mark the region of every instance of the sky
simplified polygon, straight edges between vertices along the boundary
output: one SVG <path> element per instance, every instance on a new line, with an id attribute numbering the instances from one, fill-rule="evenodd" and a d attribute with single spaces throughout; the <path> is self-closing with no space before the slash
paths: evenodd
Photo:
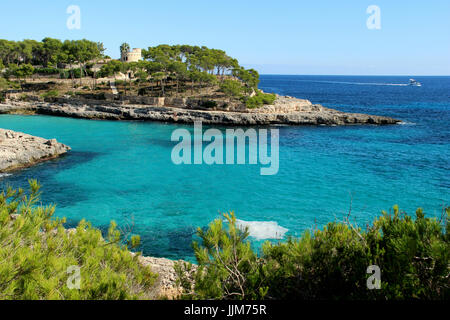
<path id="1" fill-rule="evenodd" d="M 450 75 L 450 0 L 395 0 L 342 0 L 317 0 L 313 1 L 293 0 L 238 0 L 216 1 L 212 0 L 170 1 L 140 0 L 127 1 L 103 0 L 24 0 L 18 1 L 0 0 L 0 39 L 17 40 L 30 39 L 41 40 L 46 37 L 65 39 L 85 39 L 103 42 L 108 55 L 118 59 L 120 43 L 127 42 L 133 48 L 144 48 L 161 44 L 182 44 L 201 45 L 224 50 L 246 67 L 254 67 L 263 74 L 379 75 Z M 66 22 L 74 14 L 66 12 L 71 4 L 80 8 L 80 29 L 69 29 Z M 373 21 L 373 13 L 367 13 L 367 8 L 372 5 L 379 7 L 380 29 L 368 29 L 367 20 Z"/>

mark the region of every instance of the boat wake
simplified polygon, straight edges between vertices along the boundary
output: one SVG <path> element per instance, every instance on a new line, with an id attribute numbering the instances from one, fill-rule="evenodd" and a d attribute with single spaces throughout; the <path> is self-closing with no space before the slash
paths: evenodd
<path id="1" fill-rule="evenodd" d="M 385 86 L 410 86 L 409 84 L 391 83 L 375 83 L 355 82 L 335 81 L 310 80 L 298 80 L 298 79 L 294 81 L 311 82 L 321 83 L 340 84 L 359 85 L 366 85 Z"/>
<path id="2" fill-rule="evenodd" d="M 273 221 L 246 221 L 237 219 L 236 223 L 237 227 L 243 231 L 247 226 L 250 236 L 257 240 L 274 239 L 283 239 L 285 235 L 288 231 L 286 228 L 279 226 L 277 222 Z"/>
<path id="3" fill-rule="evenodd" d="M 412 122 L 402 121 L 396 124 L 401 125 L 406 125 L 413 126 L 417 124 L 413 122 Z"/>

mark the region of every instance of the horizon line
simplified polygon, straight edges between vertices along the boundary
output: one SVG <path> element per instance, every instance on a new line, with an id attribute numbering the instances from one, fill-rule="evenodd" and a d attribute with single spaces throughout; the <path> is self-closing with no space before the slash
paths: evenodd
<path id="1" fill-rule="evenodd" d="M 274 73 L 260 73 L 260 75 L 269 75 L 290 76 L 357 76 L 384 77 L 388 76 L 392 77 L 396 76 L 401 77 L 450 77 L 450 75 L 422 75 L 402 74 L 401 75 L 395 74 L 374 75 L 368 74 L 294 74 Z"/>

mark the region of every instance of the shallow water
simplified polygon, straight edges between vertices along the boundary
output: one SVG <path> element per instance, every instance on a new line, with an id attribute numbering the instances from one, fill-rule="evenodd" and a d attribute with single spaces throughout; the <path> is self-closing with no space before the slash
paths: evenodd
<path id="1" fill-rule="evenodd" d="M 264 90 L 303 98 L 345 111 L 369 113 L 395 117 L 404 121 L 405 125 L 384 126 L 318 127 L 280 127 L 280 172 L 274 176 L 261 176 L 259 165 L 174 165 L 171 160 L 171 152 L 175 143 L 169 140 L 174 129 L 192 127 L 160 123 L 93 121 L 43 116 L 0 115 L 0 127 L 58 140 L 73 147 L 67 156 L 13 174 L 0 176 L 0 186 L 24 187 L 28 178 L 37 178 L 43 184 L 43 203 L 57 203 L 57 215 L 67 217 L 72 226 L 84 217 L 97 226 L 105 229 L 111 220 L 116 220 L 122 228 L 131 228 L 142 237 L 144 254 L 148 255 L 192 259 L 191 241 L 197 227 L 204 227 L 222 212 L 234 210 L 243 223 L 257 221 L 250 226 L 256 236 L 254 245 L 259 245 L 264 238 L 277 238 L 287 229 L 285 236 L 301 234 L 305 229 L 323 225 L 332 220 L 341 220 L 348 211 L 352 200 L 352 215 L 362 224 L 369 222 L 383 210 L 389 210 L 395 203 L 412 214 L 417 207 L 423 207 L 430 215 L 440 215 L 443 203 L 449 205 L 450 133 L 450 77 L 417 77 L 423 87 L 380 85 L 407 83 L 408 77 L 273 76 L 265 75 L 260 86 Z"/>

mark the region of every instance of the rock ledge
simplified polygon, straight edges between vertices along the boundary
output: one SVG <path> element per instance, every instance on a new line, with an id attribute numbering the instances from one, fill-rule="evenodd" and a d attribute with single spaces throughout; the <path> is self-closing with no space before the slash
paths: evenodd
<path id="1" fill-rule="evenodd" d="M 40 162 L 55 158 L 65 153 L 70 150 L 70 147 L 58 142 L 54 139 L 49 140 L 42 138 L 33 136 L 23 133 L 10 130 L 0 129 L 0 173 L 7 172 L 31 166 Z"/>
<path id="2" fill-rule="evenodd" d="M 209 109 L 191 109 L 184 105 L 163 105 L 122 104 L 117 102 L 97 101 L 86 102 L 68 101 L 59 103 L 41 102 L 22 102 L 10 101 L 4 104 L 0 104 L 0 114 L 28 114 L 32 113 L 56 116 L 89 119 L 155 121 L 177 123 L 192 123 L 200 121 L 206 124 L 237 126 L 270 125 L 358 125 L 367 124 L 380 125 L 395 124 L 402 121 L 388 117 L 355 113 L 347 113 L 313 104 L 307 100 L 279 96 L 274 105 L 253 109 L 247 109 L 240 112 Z"/>

